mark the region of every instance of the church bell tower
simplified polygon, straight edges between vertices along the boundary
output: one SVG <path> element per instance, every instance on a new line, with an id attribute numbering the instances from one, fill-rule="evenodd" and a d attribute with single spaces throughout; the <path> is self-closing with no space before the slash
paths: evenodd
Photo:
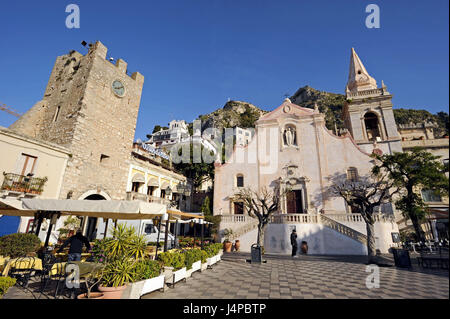
<path id="1" fill-rule="evenodd" d="M 376 80 L 370 76 L 354 49 L 352 47 L 351 52 L 349 74 L 348 81 L 346 87 L 346 100 L 343 110 L 343 117 L 345 125 L 355 141 L 362 149 L 368 153 L 372 153 L 375 146 L 385 154 L 389 154 L 402 151 L 400 134 L 398 132 L 392 108 L 392 96 L 387 90 L 387 88 L 382 81 L 381 87 L 378 89 Z"/>

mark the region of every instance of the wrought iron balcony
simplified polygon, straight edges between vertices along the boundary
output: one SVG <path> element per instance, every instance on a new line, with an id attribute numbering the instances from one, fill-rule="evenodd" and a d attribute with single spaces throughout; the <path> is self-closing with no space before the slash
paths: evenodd
<path id="1" fill-rule="evenodd" d="M 3 172 L 4 177 L 2 187 L 1 185 L 1 190 L 5 190 L 10 191 L 26 193 L 39 195 L 42 193 L 44 186 L 47 181 L 47 177 L 41 178 L 26 176 L 21 175 L 12 173 L 7 173 Z"/>

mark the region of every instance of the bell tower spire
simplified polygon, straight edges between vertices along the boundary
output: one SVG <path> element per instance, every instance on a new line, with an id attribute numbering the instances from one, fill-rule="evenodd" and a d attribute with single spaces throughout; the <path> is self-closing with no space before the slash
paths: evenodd
<path id="1" fill-rule="evenodd" d="M 366 90 L 377 89 L 377 84 L 375 79 L 369 75 L 362 62 L 353 47 L 351 49 L 350 64 L 349 71 L 349 75 L 347 84 L 346 89 L 346 93 L 351 92 L 363 91 Z"/>
<path id="2" fill-rule="evenodd" d="M 392 96 L 382 80 L 382 88 L 377 88 L 376 80 L 370 76 L 353 47 L 351 51 L 349 75 L 346 87 L 346 101 L 344 102 L 343 113 L 344 125 L 351 134 L 356 143 L 368 153 L 372 153 L 376 141 L 377 147 L 384 153 L 390 154 L 402 151 L 401 143 L 392 108 Z"/>

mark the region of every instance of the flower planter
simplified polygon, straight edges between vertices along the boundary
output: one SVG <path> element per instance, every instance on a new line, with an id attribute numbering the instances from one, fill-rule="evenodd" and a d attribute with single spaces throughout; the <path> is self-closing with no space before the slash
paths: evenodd
<path id="1" fill-rule="evenodd" d="M 201 263 L 201 267 L 200 271 L 202 272 L 206 270 L 208 267 L 208 263 L 207 262 L 205 263 Z"/>
<path id="2" fill-rule="evenodd" d="M 240 241 L 238 240 L 236 240 L 235 243 L 234 247 L 235 245 L 235 251 L 239 251 L 240 247 Z"/>
<path id="3" fill-rule="evenodd" d="M 144 283 L 141 293 L 141 295 L 143 295 L 154 291 L 159 289 L 163 289 L 164 287 L 164 280 L 165 276 L 164 275 L 160 275 L 160 276 L 148 279 L 145 280 Z"/>
<path id="4" fill-rule="evenodd" d="M 223 244 L 223 248 L 224 246 L 223 250 L 226 252 L 231 252 L 232 247 L 232 243 L 228 241 L 224 241 Z"/>
<path id="5" fill-rule="evenodd" d="M 122 295 L 121 299 L 140 299 L 141 293 L 142 290 L 145 282 L 145 280 L 127 284 L 127 286 Z"/>
<path id="6" fill-rule="evenodd" d="M 307 254 L 308 250 L 308 245 L 306 241 L 302 241 L 301 245 L 300 249 L 301 247 L 301 251 L 303 254 Z"/>
<path id="7" fill-rule="evenodd" d="M 182 280 L 185 280 L 186 282 L 186 274 L 187 270 L 185 266 L 184 268 L 181 268 L 181 269 L 174 272 L 173 271 L 173 276 L 172 287 L 178 282 Z"/>
<path id="8" fill-rule="evenodd" d="M 170 282 L 173 277 L 173 267 L 170 267 L 164 266 L 164 269 L 163 274 L 165 278 L 165 282 Z"/>
<path id="9" fill-rule="evenodd" d="M 104 294 L 100 292 L 91 292 L 90 294 L 90 298 L 87 298 L 87 293 L 84 293 L 77 296 L 77 299 L 104 299 Z"/>
<path id="10" fill-rule="evenodd" d="M 201 269 L 201 262 L 200 260 L 198 261 L 193 263 L 192 266 L 192 272 L 193 272 L 197 271 Z"/>
<path id="11" fill-rule="evenodd" d="M 186 278 L 190 278 L 193 272 L 192 267 L 191 269 L 187 269 L 186 272 Z"/>
<path id="12" fill-rule="evenodd" d="M 100 292 L 101 292 L 104 294 L 104 298 L 102 299 L 121 299 L 123 293 L 127 286 L 128 285 L 125 285 L 117 287 L 105 287 L 100 285 L 98 288 Z"/>
<path id="13" fill-rule="evenodd" d="M 219 262 L 221 259 L 221 255 L 219 254 L 215 256 L 216 258 L 216 262 Z"/>

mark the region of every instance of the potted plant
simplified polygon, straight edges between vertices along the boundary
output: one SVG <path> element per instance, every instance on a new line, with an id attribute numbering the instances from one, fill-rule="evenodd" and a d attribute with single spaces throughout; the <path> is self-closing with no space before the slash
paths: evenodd
<path id="1" fill-rule="evenodd" d="M 77 299 L 104 299 L 104 294 L 101 292 L 92 292 L 93 287 L 97 285 L 101 280 L 103 275 L 104 267 L 104 265 L 100 263 L 96 263 L 94 267 L 91 272 L 90 272 L 86 275 L 85 282 L 87 290 L 87 293 L 84 293 L 77 296 Z"/>
<path id="2" fill-rule="evenodd" d="M 307 254 L 308 250 L 308 245 L 306 241 L 302 241 L 301 243 L 301 247 L 300 247 L 303 254 Z"/>
<path id="3" fill-rule="evenodd" d="M 100 292 L 104 292 L 104 299 L 120 299 L 126 287 L 127 283 L 132 283 L 135 277 L 135 265 L 144 258 L 146 246 L 144 236 L 137 235 L 133 227 L 128 227 L 122 224 L 119 224 L 111 230 L 112 237 L 103 240 L 102 248 L 105 256 L 105 267 L 103 277 L 98 288 Z"/>
<path id="4" fill-rule="evenodd" d="M 235 247 L 235 251 L 239 251 L 240 247 L 240 241 L 238 240 L 236 240 L 234 245 Z"/>
<path id="5" fill-rule="evenodd" d="M 230 238 L 233 233 L 232 229 L 228 229 L 230 228 L 223 230 L 223 234 L 225 238 L 223 244 L 223 248 L 225 252 L 231 252 L 232 244 L 232 243 L 230 240 Z"/>

